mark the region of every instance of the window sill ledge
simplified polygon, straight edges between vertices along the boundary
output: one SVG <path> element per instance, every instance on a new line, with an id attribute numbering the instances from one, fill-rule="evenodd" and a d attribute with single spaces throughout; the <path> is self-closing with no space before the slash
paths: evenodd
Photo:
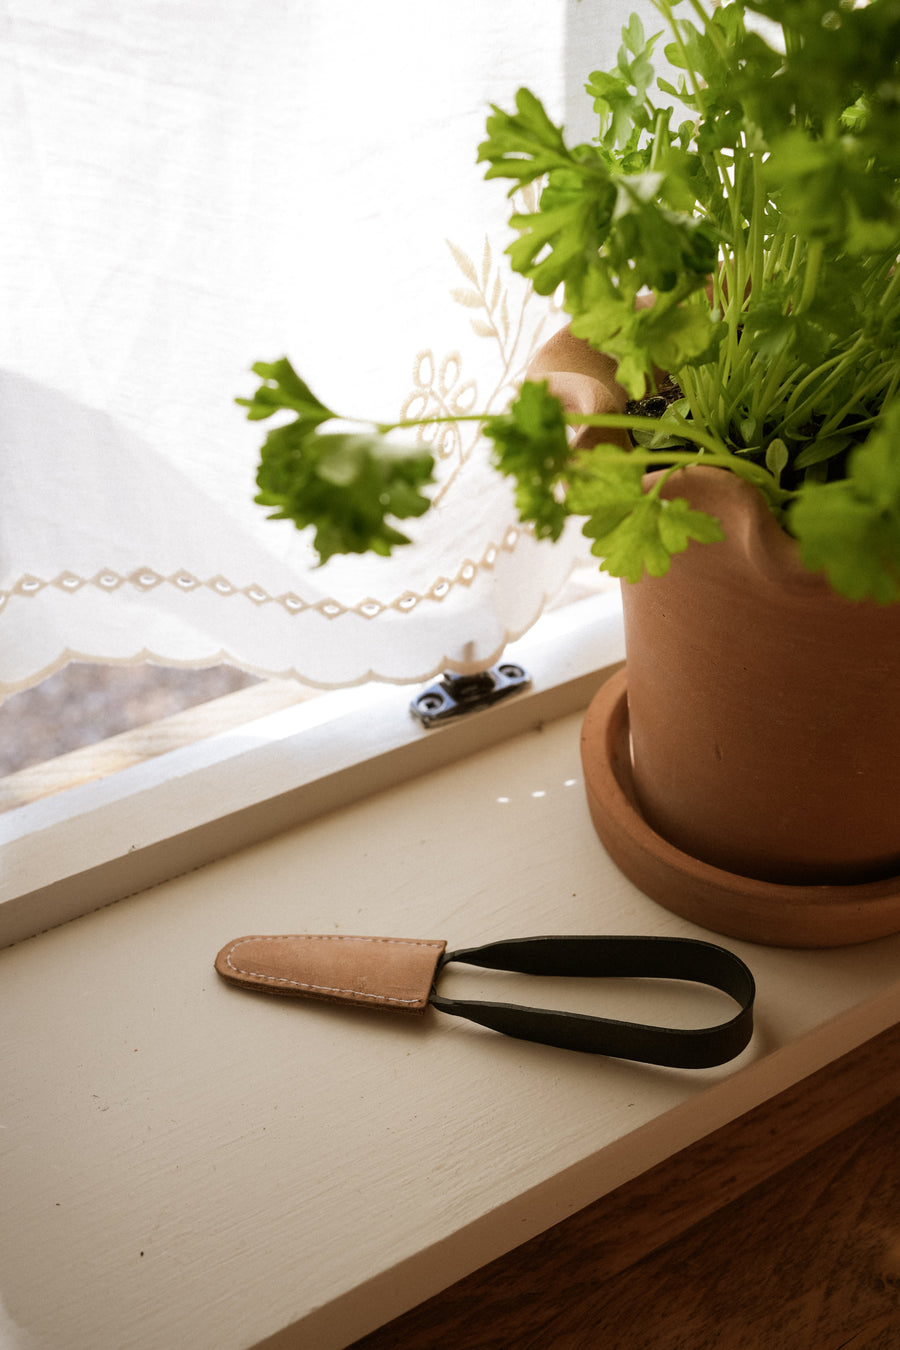
<path id="1" fill-rule="evenodd" d="M 541 669 L 535 665 L 537 707 L 513 700 L 495 710 L 524 719 L 519 729 L 485 733 L 493 714 L 439 735 L 410 733 L 403 695 L 404 745 L 427 746 L 430 763 L 390 744 L 366 712 L 345 710 L 374 765 L 376 741 L 390 759 L 374 789 L 328 814 L 329 774 L 310 771 L 306 808 L 291 737 L 266 741 L 258 726 L 243 754 L 194 769 L 202 776 L 224 766 L 229 800 L 209 782 L 209 802 L 194 801 L 197 779 L 166 777 L 170 839 L 173 810 L 193 832 L 204 808 L 234 804 L 233 834 L 219 859 L 185 874 L 180 856 L 168 881 L 0 952 L 0 1022 L 7 1096 L 0 1167 L 6 1223 L 0 1237 L 5 1313 L 23 1344 L 93 1350 L 99 1345 L 237 1350 L 264 1343 L 336 1350 L 690 1147 L 900 1022 L 900 937 L 834 952 L 799 952 L 726 943 L 749 963 L 758 985 L 756 1033 L 750 1046 L 731 1064 L 689 1074 L 520 1043 L 430 1012 L 415 1020 L 250 995 L 222 984 L 211 967 L 219 947 L 243 933 L 319 932 L 448 939 L 455 946 L 556 931 L 708 936 L 653 904 L 615 870 L 596 839 L 581 794 L 577 710 L 548 715 Z M 616 980 L 602 993 L 609 1016 L 629 1016 L 628 999 L 639 995 L 644 1016 L 675 1024 L 710 1018 L 709 991 L 636 990 Z M 241 800 L 307 816 L 275 835 L 271 820 L 254 824 L 260 838 L 234 848 Z M 589 675 L 569 652 L 566 685 L 580 707 L 598 681 L 596 630 Z M 333 755 L 334 726 L 310 726 Z M 456 736 L 467 745 L 465 758 L 450 751 Z M 249 779 L 240 765 L 266 765 Z"/>
<path id="2" fill-rule="evenodd" d="M 205 739 L 0 814 L 0 948 L 203 865 L 294 826 L 504 740 L 585 705 L 604 677 L 625 658 L 619 593 L 610 591 L 550 613 L 506 654 L 524 665 L 533 679 L 530 688 L 487 711 L 472 713 L 438 729 L 425 730 L 409 714 L 413 688 L 379 685 L 338 691 L 300 702 Z"/>

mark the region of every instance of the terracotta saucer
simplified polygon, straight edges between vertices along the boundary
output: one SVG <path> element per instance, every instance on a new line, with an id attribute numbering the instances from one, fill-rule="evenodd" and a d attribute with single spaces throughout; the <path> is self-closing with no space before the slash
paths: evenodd
<path id="1" fill-rule="evenodd" d="M 630 760 L 626 670 L 620 671 L 605 683 L 588 708 L 582 730 L 582 759 L 588 803 L 597 834 L 613 861 L 644 893 L 673 912 L 719 934 L 773 946 L 812 948 L 836 947 L 860 943 L 900 932 L 900 875 L 857 885 L 803 885 L 777 884 L 733 874 L 693 858 L 668 843 L 645 822 L 636 803 Z"/>

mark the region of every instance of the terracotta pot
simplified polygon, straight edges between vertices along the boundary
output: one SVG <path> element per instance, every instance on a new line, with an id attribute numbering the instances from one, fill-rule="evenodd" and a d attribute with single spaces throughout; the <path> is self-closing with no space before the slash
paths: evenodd
<path id="1" fill-rule="evenodd" d="M 674 559 L 669 574 L 622 587 L 629 669 L 628 701 L 635 789 L 645 820 L 677 847 L 719 867 L 772 882 L 812 884 L 877 880 L 900 871 L 900 607 L 850 602 L 834 594 L 824 578 L 803 569 L 794 542 L 783 532 L 757 490 L 726 471 L 699 467 L 675 473 L 662 490 L 665 497 L 681 496 L 721 520 L 727 538 L 719 544 L 693 545 Z"/>
<path id="2" fill-rule="evenodd" d="M 674 474 L 662 490 L 720 518 L 727 536 L 720 544 L 691 544 L 665 576 L 623 585 L 627 662 L 623 679 L 600 692 L 584 723 L 583 759 L 589 803 L 597 832 L 625 873 L 662 904 L 719 932 L 784 945 L 825 946 L 860 941 L 900 930 L 900 606 L 849 602 L 834 594 L 823 576 L 808 573 L 758 491 L 728 472 L 699 466 Z M 584 407 L 587 395 L 577 399 L 553 378 L 554 388 L 573 411 Z M 607 358 L 601 358 L 600 383 L 610 378 Z M 592 367 L 582 351 L 582 370 Z"/>

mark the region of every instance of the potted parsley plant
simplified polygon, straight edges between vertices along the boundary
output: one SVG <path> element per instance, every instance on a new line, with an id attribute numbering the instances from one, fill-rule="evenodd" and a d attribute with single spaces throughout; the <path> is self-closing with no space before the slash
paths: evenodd
<path id="1" fill-rule="evenodd" d="M 584 773 L 594 825 L 611 855 L 648 895 L 703 925 L 750 940 L 809 946 L 861 941 L 900 929 L 900 59 L 900 0 L 733 0 L 711 9 L 699 0 L 651 0 L 661 31 L 648 35 L 636 14 L 624 28 L 616 68 L 592 74 L 585 88 L 598 118 L 595 140 L 572 146 L 534 93 L 522 88 L 511 111 L 493 108 L 478 156 L 488 178 L 541 187 L 537 209 L 512 213 L 511 265 L 543 295 L 560 292 L 570 324 L 539 353 L 509 410 L 483 420 L 497 470 L 513 479 L 518 510 L 539 537 L 558 538 L 569 516 L 580 517 L 602 568 L 622 578 L 628 666 L 598 694 L 584 724 Z M 384 554 L 405 541 L 399 523 L 428 510 L 429 454 L 391 441 L 399 424 L 330 428 L 335 418 L 285 360 L 256 365 L 261 387 L 244 403 L 251 418 L 291 414 L 263 443 L 256 501 L 314 531 L 319 556 L 369 550 Z"/>

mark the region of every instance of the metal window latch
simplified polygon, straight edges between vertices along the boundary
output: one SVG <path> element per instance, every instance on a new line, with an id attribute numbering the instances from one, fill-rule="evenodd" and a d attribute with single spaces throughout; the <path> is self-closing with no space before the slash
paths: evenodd
<path id="1" fill-rule="evenodd" d="M 522 667 L 513 663 L 503 662 L 493 668 L 470 675 L 463 675 L 444 672 L 439 681 L 421 692 L 411 701 L 410 708 L 413 715 L 427 727 L 441 724 L 453 717 L 488 706 L 528 686 L 531 678 Z"/>

